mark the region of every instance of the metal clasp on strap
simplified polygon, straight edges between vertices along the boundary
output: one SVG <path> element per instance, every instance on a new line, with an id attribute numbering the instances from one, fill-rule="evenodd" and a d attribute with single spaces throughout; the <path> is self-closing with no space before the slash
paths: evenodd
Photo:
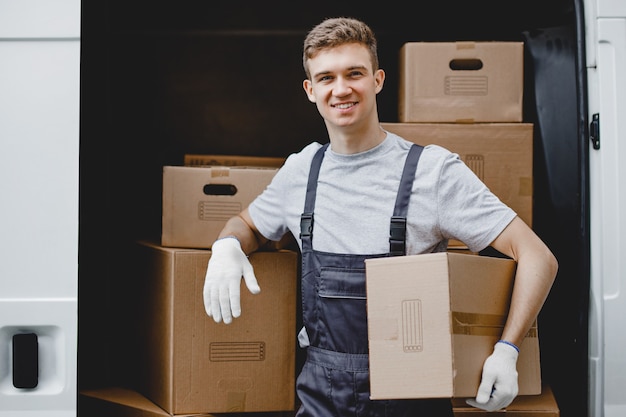
<path id="1" fill-rule="evenodd" d="M 300 234 L 300 238 L 306 237 L 310 237 L 312 235 L 313 225 L 313 213 L 304 213 L 301 215 L 300 230 L 301 230 Z"/>
<path id="2" fill-rule="evenodd" d="M 406 217 L 392 216 L 390 226 L 390 236 L 389 240 L 390 246 L 390 254 L 393 256 L 400 256 L 405 255 L 406 251 Z"/>

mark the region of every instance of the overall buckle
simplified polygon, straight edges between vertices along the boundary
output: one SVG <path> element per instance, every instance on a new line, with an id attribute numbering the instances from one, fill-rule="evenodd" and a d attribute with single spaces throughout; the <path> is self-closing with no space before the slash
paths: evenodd
<path id="1" fill-rule="evenodd" d="M 405 255 L 406 251 L 406 222 L 407 224 L 406 217 L 392 216 L 390 226 L 390 236 L 389 240 L 390 244 L 390 254 L 393 256 L 398 256 Z"/>
<path id="2" fill-rule="evenodd" d="M 313 213 L 304 213 L 301 215 L 300 228 L 300 238 L 306 237 L 310 237 L 312 235 L 313 225 Z"/>

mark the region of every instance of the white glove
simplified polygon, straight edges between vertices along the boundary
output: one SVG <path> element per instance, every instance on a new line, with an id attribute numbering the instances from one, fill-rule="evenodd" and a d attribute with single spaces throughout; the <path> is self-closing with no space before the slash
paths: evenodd
<path id="1" fill-rule="evenodd" d="M 517 348 L 505 342 L 500 341 L 495 344 L 493 352 L 486 360 L 483 366 L 482 375 L 482 379 L 475 399 L 467 399 L 466 402 L 471 406 L 489 411 L 495 411 L 503 408 L 507 406 L 514 400 L 518 393 L 518 374 L 516 368 L 517 359 L 519 354 Z"/>
<path id="2" fill-rule="evenodd" d="M 241 315 L 240 294 L 240 286 L 242 275 L 249 291 L 253 294 L 258 294 L 260 290 L 252 267 L 238 240 L 233 237 L 228 237 L 217 240 L 212 246 L 212 253 L 208 264 L 203 291 L 205 310 L 208 316 L 213 317 L 214 321 L 218 323 L 223 320 L 225 324 L 231 323 L 233 317 L 237 318 Z"/>

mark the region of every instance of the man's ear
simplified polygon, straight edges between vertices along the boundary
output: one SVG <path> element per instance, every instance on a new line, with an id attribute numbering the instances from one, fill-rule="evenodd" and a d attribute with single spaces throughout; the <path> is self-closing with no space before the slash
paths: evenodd
<path id="1" fill-rule="evenodd" d="M 312 83 L 309 79 L 305 79 L 303 82 L 303 88 L 310 102 L 315 103 L 316 99 L 313 93 L 313 90 Z"/>
<path id="2" fill-rule="evenodd" d="M 375 91 L 377 95 L 382 89 L 384 84 L 385 78 L 385 74 L 384 70 L 380 69 L 378 69 L 375 73 L 374 78 L 376 86 Z"/>

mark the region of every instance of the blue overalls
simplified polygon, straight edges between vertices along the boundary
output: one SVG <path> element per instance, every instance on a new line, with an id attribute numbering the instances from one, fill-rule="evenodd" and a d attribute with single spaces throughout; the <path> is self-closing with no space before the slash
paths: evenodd
<path id="1" fill-rule="evenodd" d="M 305 201 L 305 207 L 301 219 L 302 259 L 302 301 L 303 323 L 309 338 L 306 360 L 297 381 L 297 390 L 301 405 L 296 417 L 386 417 L 421 416 L 428 417 L 453 416 L 449 399 L 425 400 L 370 400 L 365 271 L 365 258 L 405 255 L 406 216 L 416 167 L 423 147 L 416 145 L 411 147 L 405 163 L 390 228 L 390 253 L 366 255 L 339 254 L 315 251 L 312 247 L 313 216 L 319 171 L 328 143 L 320 148 L 312 160 Z"/>

